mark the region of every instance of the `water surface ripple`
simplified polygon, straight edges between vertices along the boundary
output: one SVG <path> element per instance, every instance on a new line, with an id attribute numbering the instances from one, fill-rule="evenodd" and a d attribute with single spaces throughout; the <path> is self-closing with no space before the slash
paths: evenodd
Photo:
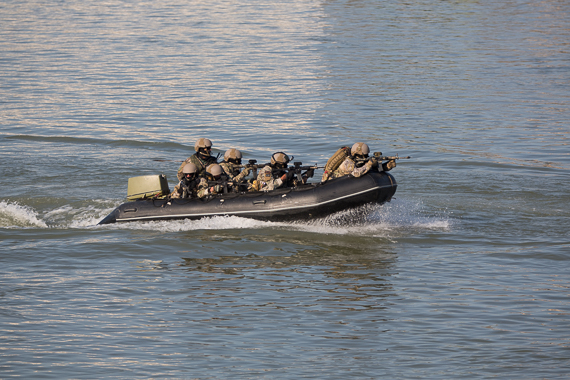
<path id="1" fill-rule="evenodd" d="M 570 259 L 569 65 L 570 5 L 564 1 L 347 1 L 343 0 L 267 2 L 185 1 L 156 2 L 8 0 L 0 4 L 0 361 L 1 378 L 82 378 L 297 379 L 301 378 L 502 379 L 566 379 L 570 362 L 568 263 Z M 305 222 L 263 222 L 234 217 L 97 226 L 97 222 L 125 200 L 127 177 L 165 173 L 172 188 L 178 163 L 190 155 L 198 137 L 210 137 L 217 155 L 233 147 L 264 163 L 274 151 L 284 151 L 307 164 L 323 163 L 338 147 L 363 140 L 385 154 L 413 155 L 392 171 L 399 184 L 395 199 L 384 205 L 372 205 Z"/>

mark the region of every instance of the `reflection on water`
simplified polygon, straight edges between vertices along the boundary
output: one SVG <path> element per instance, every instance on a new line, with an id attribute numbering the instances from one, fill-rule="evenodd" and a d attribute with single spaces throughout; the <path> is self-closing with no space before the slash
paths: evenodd
<path id="1" fill-rule="evenodd" d="M 377 306 L 378 298 L 388 297 L 391 293 L 390 278 L 396 258 L 395 254 L 365 252 L 347 253 L 345 246 L 337 250 L 328 247 L 326 248 L 302 250 L 290 256 L 274 255 L 261 256 L 253 254 L 242 256 L 221 256 L 214 258 L 183 258 L 183 262 L 178 264 L 180 268 L 188 271 L 190 275 L 200 272 L 210 274 L 226 275 L 217 277 L 217 281 L 226 281 L 233 287 L 246 289 L 251 287 L 247 283 L 251 281 L 263 281 L 263 285 L 259 285 L 260 289 L 267 287 L 282 293 L 297 293 L 300 287 L 314 293 L 326 292 L 318 297 L 345 302 L 344 307 L 349 308 L 352 301 L 360 303 L 367 302 Z M 211 289 L 213 298 L 217 291 Z"/>
<path id="2" fill-rule="evenodd" d="M 244 271 L 271 268 L 292 270 L 296 267 L 321 267 L 324 274 L 337 278 L 348 276 L 353 272 L 356 279 L 362 276 L 370 276 L 374 278 L 382 272 L 387 270 L 396 259 L 395 253 L 360 251 L 356 246 L 348 251 L 346 246 L 335 247 L 331 246 L 301 250 L 289 256 L 285 256 L 279 249 L 279 240 L 271 239 L 272 243 L 276 243 L 275 255 L 258 255 L 254 254 L 210 257 L 211 258 L 184 258 L 184 263 L 180 265 L 190 270 L 204 270 L 210 272 L 223 272 L 230 268 L 233 274 Z"/>

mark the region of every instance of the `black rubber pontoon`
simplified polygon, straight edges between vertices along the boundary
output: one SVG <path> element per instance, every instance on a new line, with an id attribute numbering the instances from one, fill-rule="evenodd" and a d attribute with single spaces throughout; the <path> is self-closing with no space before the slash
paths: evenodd
<path id="1" fill-rule="evenodd" d="M 210 216 L 228 216 L 232 215 L 261 220 L 299 220 L 325 216 L 340 211 L 373 202 L 380 203 L 389 202 L 396 190 L 397 183 L 391 174 L 383 172 L 371 172 L 359 178 L 348 176 L 330 180 L 323 184 L 307 184 L 294 188 L 278 189 L 268 192 L 233 193 L 217 195 L 200 199 L 145 199 L 124 203 L 98 223 L 107 224 L 119 222 L 183 219 L 197 219 Z"/>

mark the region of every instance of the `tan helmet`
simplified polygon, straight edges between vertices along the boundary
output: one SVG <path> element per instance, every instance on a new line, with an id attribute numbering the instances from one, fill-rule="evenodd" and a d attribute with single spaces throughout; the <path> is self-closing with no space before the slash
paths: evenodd
<path id="1" fill-rule="evenodd" d="M 209 139 L 205 138 L 200 138 L 196 141 L 195 146 L 195 151 L 197 152 L 202 148 L 210 148 L 212 147 L 212 143 Z"/>
<path id="2" fill-rule="evenodd" d="M 366 144 L 362 142 L 357 142 L 352 146 L 351 151 L 351 155 L 353 156 L 357 155 L 366 156 L 369 154 L 370 150 L 367 144 Z"/>
<path id="3" fill-rule="evenodd" d="M 242 159 L 242 155 L 240 151 L 236 149 L 232 148 L 228 150 L 227 150 L 224 155 L 224 159 L 226 162 L 230 160 L 234 160 L 237 161 Z"/>
<path id="4" fill-rule="evenodd" d="M 223 171 L 222 167 L 218 164 L 211 164 L 206 168 L 206 172 L 211 175 L 215 177 L 219 176 L 221 175 Z"/>
<path id="5" fill-rule="evenodd" d="M 277 164 L 286 165 L 290 162 L 290 160 L 289 156 L 282 152 L 275 152 L 271 157 L 271 164 L 273 165 Z"/>
<path id="6" fill-rule="evenodd" d="M 184 165 L 183 170 L 182 169 L 183 174 L 195 174 L 197 171 L 197 166 L 193 163 L 186 163 L 188 164 Z"/>

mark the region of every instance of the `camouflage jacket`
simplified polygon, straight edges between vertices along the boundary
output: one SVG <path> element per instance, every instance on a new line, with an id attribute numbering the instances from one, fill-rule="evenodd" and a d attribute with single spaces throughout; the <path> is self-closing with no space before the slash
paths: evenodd
<path id="1" fill-rule="evenodd" d="M 223 161 L 220 165 L 224 171 L 230 181 L 237 183 L 243 182 L 246 176 L 251 172 L 250 168 L 242 168 L 235 164 Z"/>
<path id="2" fill-rule="evenodd" d="M 190 186 L 189 191 L 186 195 L 186 198 L 190 198 L 203 197 L 204 195 L 200 196 L 200 193 L 204 193 L 203 190 L 208 188 L 208 184 L 206 178 L 199 178 L 191 183 Z M 184 180 L 181 180 L 174 188 L 173 192 L 171 194 L 171 198 L 183 198 L 184 192 Z"/>
<path id="3" fill-rule="evenodd" d="M 284 184 L 280 177 L 274 178 L 273 175 L 273 168 L 269 165 L 267 165 L 261 169 L 258 174 L 257 179 L 258 185 L 260 191 L 270 191 L 280 187 Z"/>
<path id="4" fill-rule="evenodd" d="M 212 156 L 209 156 L 205 159 L 201 158 L 197 152 L 184 161 L 180 166 L 178 170 L 177 175 L 178 179 L 180 180 L 184 177 L 182 171 L 184 166 L 188 163 L 192 163 L 196 165 L 197 169 L 197 176 L 203 176 L 205 172 L 206 167 L 217 162 L 216 158 Z"/>
<path id="5" fill-rule="evenodd" d="M 209 195 L 220 194 L 224 194 L 225 190 L 230 191 L 233 189 L 231 183 L 228 183 L 228 177 L 222 174 L 222 178 L 216 180 L 208 176 L 208 179 L 204 178 L 200 179 L 203 180 L 198 187 L 197 195 L 200 199 Z"/>
<path id="6" fill-rule="evenodd" d="M 372 162 L 368 161 L 361 167 L 357 168 L 355 161 L 351 157 L 347 157 L 336 170 L 332 174 L 331 178 L 336 178 L 341 177 L 347 175 L 351 175 L 358 178 L 369 172 L 372 167 Z"/>
<path id="7" fill-rule="evenodd" d="M 212 193 L 216 193 L 214 192 L 210 192 L 210 188 L 208 184 L 208 182 L 205 178 L 201 178 L 200 183 L 197 188 L 197 194 L 198 198 L 203 198 Z"/>

